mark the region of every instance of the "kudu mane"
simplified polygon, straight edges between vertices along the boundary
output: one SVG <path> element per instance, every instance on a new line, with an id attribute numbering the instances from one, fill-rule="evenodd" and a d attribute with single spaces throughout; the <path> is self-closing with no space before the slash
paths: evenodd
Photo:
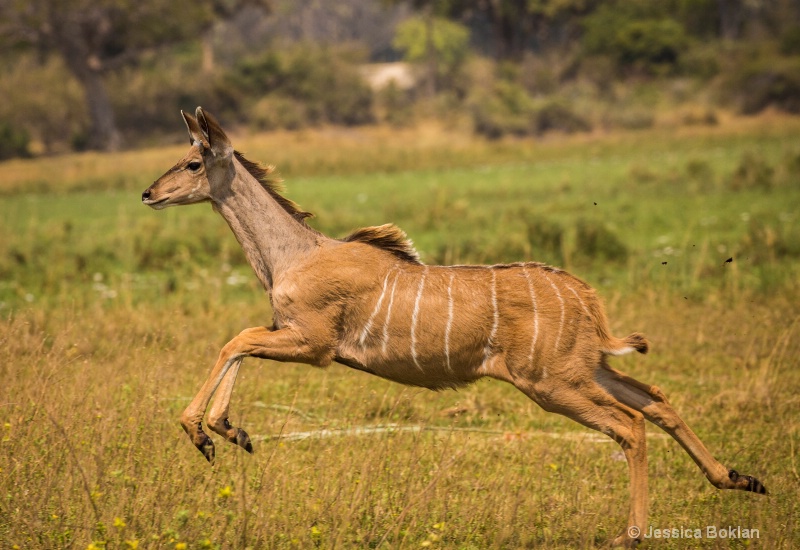
<path id="1" fill-rule="evenodd" d="M 361 242 L 382 249 L 407 262 L 417 264 L 421 264 L 419 256 L 404 231 L 392 224 L 387 224 L 379 226 L 360 228 L 343 239 L 344 242 Z M 249 160 L 240 151 L 234 151 L 235 157 L 241 164 L 261 185 L 279 205 L 297 221 L 310 229 L 306 222 L 307 218 L 313 217 L 312 213 L 302 210 L 299 205 L 280 194 L 284 191 L 282 178 L 276 174 L 274 165 L 266 165 Z"/>

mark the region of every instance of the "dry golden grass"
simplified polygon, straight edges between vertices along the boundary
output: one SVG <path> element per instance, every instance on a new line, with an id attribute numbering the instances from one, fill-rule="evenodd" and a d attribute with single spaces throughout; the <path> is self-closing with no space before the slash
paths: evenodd
<path id="1" fill-rule="evenodd" d="M 176 548 L 181 541 L 190 547 L 261 548 L 419 548 L 594 548 L 623 528 L 627 510 L 627 469 L 616 446 L 562 418 L 544 413 L 510 386 L 486 380 L 459 392 L 432 393 L 398 386 L 335 365 L 328 370 L 247 360 L 233 399 L 233 422 L 246 427 L 257 441 L 254 457 L 218 440 L 218 465 L 210 469 L 186 438 L 176 420 L 227 336 L 238 328 L 264 322 L 263 317 L 247 317 L 245 303 L 231 303 L 206 311 L 189 307 L 19 313 L 2 325 L 0 359 L 3 368 L 2 506 L 0 538 L 8 548 L 86 548 L 92 541 L 110 548 Z M 796 523 L 797 461 L 800 375 L 795 366 L 800 350 L 800 320 L 792 305 L 779 298 L 756 304 L 744 301 L 713 309 L 638 296 L 611 312 L 616 324 L 645 330 L 655 347 L 648 358 L 624 361 L 624 368 L 640 379 L 659 384 L 685 418 L 725 464 L 759 477 L 773 493 L 767 497 L 738 492 L 720 492 L 711 487 L 675 442 L 650 426 L 651 524 L 656 527 L 738 526 L 760 530 L 754 547 L 791 549 L 800 539 Z M 678 541 L 673 545 L 725 548 L 742 544 L 708 539 L 701 542 Z M 337 434 L 294 441 L 277 437 L 323 430 L 344 430 Z M 355 434 L 353 428 L 389 425 L 421 429 Z"/>

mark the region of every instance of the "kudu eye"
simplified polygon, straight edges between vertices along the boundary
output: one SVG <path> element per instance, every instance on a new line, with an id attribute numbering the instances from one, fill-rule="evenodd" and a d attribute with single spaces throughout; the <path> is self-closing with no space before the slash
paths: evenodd
<path id="1" fill-rule="evenodd" d="M 195 171 L 199 170 L 202 165 L 202 163 L 198 161 L 191 161 L 187 166 L 191 171 Z"/>

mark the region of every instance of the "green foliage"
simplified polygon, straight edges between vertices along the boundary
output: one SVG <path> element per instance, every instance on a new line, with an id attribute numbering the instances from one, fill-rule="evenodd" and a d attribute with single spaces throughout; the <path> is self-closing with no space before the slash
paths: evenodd
<path id="1" fill-rule="evenodd" d="M 601 260 L 615 262 L 624 262 L 628 257 L 628 249 L 624 242 L 606 224 L 585 220 L 579 220 L 576 227 L 575 252 L 578 259 L 589 264 L 593 262 Z"/>
<path id="2" fill-rule="evenodd" d="M 31 140 L 37 142 L 41 151 L 48 153 L 63 151 L 73 140 L 86 133 L 86 109 L 79 86 L 59 58 L 52 56 L 41 59 L 25 54 L 12 59 L 4 60 L 0 74 L 0 96 L 4 97 L 0 105 L 0 118 L 12 127 L 17 132 L 27 134 Z"/>
<path id="3" fill-rule="evenodd" d="M 650 74 L 660 74 L 673 71 L 681 56 L 686 50 L 689 43 L 688 38 L 681 24 L 673 19 L 662 17 L 657 18 L 647 17 L 643 18 L 625 9 L 618 9 L 614 6 L 604 5 L 584 20 L 584 29 L 585 33 L 582 44 L 585 53 L 591 55 L 601 54 L 611 56 L 621 69 L 635 69 Z"/>
<path id="4" fill-rule="evenodd" d="M 780 37 L 780 44 L 779 44 L 781 53 L 785 55 L 800 55 L 800 25 L 796 25 L 790 27 L 783 32 Z"/>
<path id="5" fill-rule="evenodd" d="M 365 124 L 374 121 L 372 92 L 362 80 L 356 68 L 357 54 L 307 45 L 285 51 L 271 50 L 263 54 L 242 59 L 218 82 L 217 91 L 229 110 L 239 112 L 239 116 L 248 122 L 252 111 L 252 124 L 259 129 L 289 128 L 293 129 L 324 123 L 347 125 Z"/>
<path id="6" fill-rule="evenodd" d="M 499 138 L 506 134 L 519 135 L 525 135 L 532 132 L 531 121 L 535 112 L 534 102 L 521 85 L 507 80 L 499 80 L 489 94 L 481 95 L 473 100 L 472 111 L 475 131 L 490 138 Z"/>
<path id="7" fill-rule="evenodd" d="M 569 133 L 591 130 L 591 123 L 562 100 L 557 98 L 538 100 L 533 99 L 521 84 L 510 80 L 499 79 L 489 93 L 479 94 L 472 99 L 473 122 L 476 132 L 491 138 L 498 138 L 508 134 L 518 136 L 543 134 L 549 131 L 557 131 Z"/>
<path id="8" fill-rule="evenodd" d="M 441 76 L 452 76 L 465 60 L 468 53 L 469 37 L 469 30 L 464 26 L 448 19 L 435 17 L 426 19 L 421 17 L 411 17 L 398 25 L 393 42 L 394 47 L 403 52 L 406 60 L 413 63 L 419 63 L 435 61 Z"/>
<path id="9" fill-rule="evenodd" d="M 29 136 L 27 132 L 13 127 L 10 123 L 0 120 L 0 160 L 16 157 L 26 157 L 30 156 L 29 148 Z"/>
<path id="10" fill-rule="evenodd" d="M 376 100 L 377 107 L 380 112 L 380 119 L 395 127 L 400 127 L 409 125 L 413 122 L 414 116 L 413 108 L 414 98 L 410 90 L 404 90 L 397 86 L 395 82 L 391 81 L 386 87 L 378 92 Z"/>
<path id="11" fill-rule="evenodd" d="M 584 117 L 579 114 L 566 102 L 560 99 L 552 99 L 540 103 L 536 108 L 533 120 L 534 133 L 538 135 L 553 130 L 568 133 L 591 131 L 592 127 L 591 123 Z"/>
<path id="12" fill-rule="evenodd" d="M 787 112 L 795 114 L 800 113 L 800 56 L 787 58 L 763 58 L 747 63 L 740 69 L 735 70 L 727 79 L 731 92 L 738 101 L 742 114 L 755 114 L 771 106 Z"/>

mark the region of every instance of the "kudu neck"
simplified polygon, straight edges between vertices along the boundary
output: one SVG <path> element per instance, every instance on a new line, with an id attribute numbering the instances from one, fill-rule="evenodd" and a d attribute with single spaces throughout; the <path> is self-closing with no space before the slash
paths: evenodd
<path id="1" fill-rule="evenodd" d="M 257 180 L 247 173 L 240 173 L 241 166 L 237 166 L 237 171 L 225 195 L 214 200 L 215 208 L 227 222 L 241 246 L 247 259 L 263 286 L 270 292 L 276 278 L 293 264 L 301 260 L 314 249 L 319 246 L 319 241 L 324 237 L 297 220 L 279 204 Z"/>

